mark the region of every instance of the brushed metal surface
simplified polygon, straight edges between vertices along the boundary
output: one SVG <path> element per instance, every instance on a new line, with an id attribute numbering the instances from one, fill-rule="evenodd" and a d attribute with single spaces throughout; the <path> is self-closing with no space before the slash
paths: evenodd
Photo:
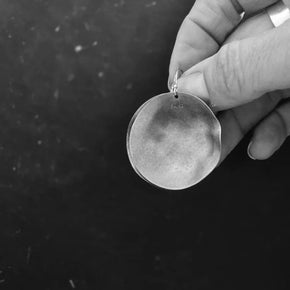
<path id="1" fill-rule="evenodd" d="M 127 149 L 129 158 L 132 165 L 136 172 L 144 179 L 152 184 L 165 189 L 174 190 L 181 190 L 192 186 L 204 179 L 217 165 L 219 161 L 221 152 L 221 128 L 219 122 L 214 114 L 211 110 L 203 101 L 196 97 L 183 93 L 178 93 L 178 98 L 172 93 L 167 93 L 156 96 L 149 100 L 139 108 L 133 117 L 129 125 L 127 136 Z"/>

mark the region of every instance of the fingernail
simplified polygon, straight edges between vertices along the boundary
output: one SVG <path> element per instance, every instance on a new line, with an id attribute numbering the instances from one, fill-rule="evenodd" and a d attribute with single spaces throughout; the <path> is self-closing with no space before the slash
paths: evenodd
<path id="1" fill-rule="evenodd" d="M 167 85 L 169 91 L 171 91 L 172 83 L 171 79 L 169 77 Z"/>
<path id="2" fill-rule="evenodd" d="M 181 77 L 178 81 L 178 89 L 181 91 L 189 92 L 190 93 L 208 101 L 209 101 L 209 95 L 208 91 L 204 77 L 204 74 L 200 72 L 196 72 L 196 73 Z"/>
<path id="3" fill-rule="evenodd" d="M 173 80 L 176 76 L 178 80 L 181 76 L 182 76 L 183 72 L 181 69 L 177 69 L 177 70 L 174 75 L 173 77 L 169 77 L 167 85 L 169 90 L 170 91 L 171 91 L 173 83 L 174 80 Z"/>
<path id="4" fill-rule="evenodd" d="M 253 142 L 251 141 L 248 146 L 247 151 L 248 156 L 253 160 L 256 160 L 256 158 L 254 158 L 250 151 L 251 151 L 251 147 Z"/>

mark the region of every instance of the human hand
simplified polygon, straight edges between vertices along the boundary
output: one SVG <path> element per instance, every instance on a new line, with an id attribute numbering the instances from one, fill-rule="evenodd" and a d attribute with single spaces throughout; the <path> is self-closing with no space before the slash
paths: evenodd
<path id="1" fill-rule="evenodd" d="M 177 68 L 185 71 L 178 83 L 179 90 L 188 92 L 201 97 L 212 105 L 216 111 L 221 111 L 218 116 L 222 126 L 222 161 L 250 129 L 260 122 L 255 129 L 249 148 L 249 153 L 252 158 L 259 159 L 265 159 L 271 156 L 282 144 L 290 132 L 290 102 L 279 102 L 290 95 L 290 76 L 290 60 L 288 53 L 290 47 L 289 20 L 278 28 L 274 28 L 269 16 L 265 12 L 246 19 L 241 24 L 240 8 L 236 1 L 198 0 L 181 26 L 171 58 L 169 80 L 170 82 Z M 270 0 L 239 0 L 247 14 L 253 14 L 278 1 Z M 289 0 L 285 0 L 285 4 L 290 4 Z"/>

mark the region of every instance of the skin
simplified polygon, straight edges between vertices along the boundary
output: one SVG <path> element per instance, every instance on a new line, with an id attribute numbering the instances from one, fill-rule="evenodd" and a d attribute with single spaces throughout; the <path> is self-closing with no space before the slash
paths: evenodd
<path id="1" fill-rule="evenodd" d="M 209 103 L 218 114 L 222 129 L 222 145 L 223 149 L 221 162 L 249 131 L 253 128 L 253 136 L 248 148 L 249 156 L 253 159 L 263 160 L 272 156 L 290 134 L 290 104 L 289 100 L 290 92 L 290 59 L 289 55 L 290 47 L 290 20 L 277 28 L 274 27 L 267 13 L 261 11 L 278 1 L 272 0 L 239 0 L 238 5 L 233 5 L 231 0 L 197 0 L 189 14 L 185 18 L 180 28 L 172 54 L 169 71 L 169 83 L 171 83 L 177 68 L 184 72 L 178 82 L 178 89 L 199 96 Z M 244 8 L 245 14 L 243 21 L 237 10 L 240 6 Z M 284 0 L 284 4 L 290 7 L 290 0 Z"/>

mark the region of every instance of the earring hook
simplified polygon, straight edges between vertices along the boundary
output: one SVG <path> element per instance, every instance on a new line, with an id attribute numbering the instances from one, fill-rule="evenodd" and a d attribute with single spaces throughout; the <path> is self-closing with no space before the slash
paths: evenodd
<path id="1" fill-rule="evenodd" d="M 174 96 L 178 96 L 178 80 L 181 76 L 183 74 L 182 70 L 178 69 L 175 74 L 174 77 L 173 82 L 170 86 L 170 92 L 174 94 Z"/>

